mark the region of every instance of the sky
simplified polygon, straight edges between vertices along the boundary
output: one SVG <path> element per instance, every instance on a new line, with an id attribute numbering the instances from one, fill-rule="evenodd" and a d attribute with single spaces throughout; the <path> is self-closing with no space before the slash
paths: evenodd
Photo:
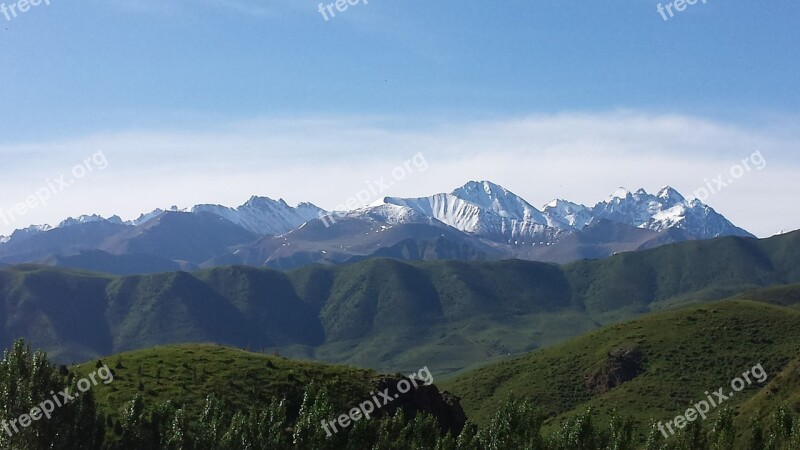
<path id="1" fill-rule="evenodd" d="M 800 209 L 795 207 L 800 178 L 800 2 L 792 1 L 701 0 L 679 12 L 668 1 L 620 0 L 613 2 L 554 0 L 489 2 L 361 0 L 332 16 L 318 0 L 52 0 L 5 17 L 14 1 L 0 0 L 0 211 L 12 211 L 18 203 L 49 190 L 49 197 L 13 218 L 0 213 L 0 235 L 33 224 L 56 224 L 67 217 L 93 213 L 130 219 L 152 209 L 212 202 L 235 207 L 254 195 L 282 198 L 292 204 L 308 201 L 331 210 L 377 179 L 407 172 L 381 195 L 418 196 L 450 191 L 470 180 L 492 180 L 540 207 L 556 197 L 594 205 L 619 187 L 652 191 L 669 184 L 688 196 L 713 186 L 705 201 L 738 225 L 762 237 L 800 228 Z M 406 164 L 416 155 L 424 156 L 425 170 Z M 764 165 L 742 164 L 763 156 Z M 659 3 L 675 15 L 658 13 Z"/>

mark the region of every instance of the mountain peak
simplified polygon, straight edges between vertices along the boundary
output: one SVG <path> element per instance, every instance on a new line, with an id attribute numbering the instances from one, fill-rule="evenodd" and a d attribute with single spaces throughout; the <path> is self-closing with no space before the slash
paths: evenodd
<path id="1" fill-rule="evenodd" d="M 283 206 L 288 207 L 288 206 L 283 199 L 275 200 L 268 197 L 262 196 L 253 196 L 242 206 L 246 206 L 255 207 L 262 206 L 279 205 Z"/>
<path id="2" fill-rule="evenodd" d="M 491 195 L 495 193 L 504 195 L 510 192 L 508 190 L 501 186 L 486 180 L 481 181 L 470 181 L 461 187 L 453 191 L 454 196 L 461 192 L 465 193 L 484 192 L 488 195 Z"/>
<path id="3" fill-rule="evenodd" d="M 309 202 L 300 202 L 296 207 L 296 209 L 321 209 L 314 204 Z"/>
<path id="4" fill-rule="evenodd" d="M 544 218 L 539 211 L 522 198 L 505 188 L 489 181 L 471 181 L 463 186 L 453 191 L 451 195 L 459 199 L 477 206 L 482 209 L 496 213 L 503 217 L 511 217 L 526 220 L 533 220 L 541 223 L 545 223 Z"/>
<path id="5" fill-rule="evenodd" d="M 684 203 L 686 199 L 676 190 L 670 186 L 666 186 L 661 189 L 657 195 L 658 198 L 665 200 L 672 204 L 680 203 Z"/>
<path id="6" fill-rule="evenodd" d="M 451 193 L 441 193 L 426 197 L 414 198 L 382 197 L 368 206 L 348 213 L 354 218 L 363 218 L 373 223 L 382 220 L 390 225 L 402 223 L 437 223 L 489 241 L 524 246 L 554 243 L 564 235 L 579 232 L 595 221 L 603 219 L 637 228 L 659 232 L 672 229 L 681 229 L 693 238 L 700 239 L 725 235 L 749 235 L 708 206 L 695 199 L 687 201 L 674 187 L 666 186 L 653 196 L 641 188 L 634 193 L 623 187 L 619 188 L 605 201 L 590 207 L 561 199 L 552 200 L 539 211 L 523 198 L 503 187 L 488 180 L 468 182 Z M 236 208 L 210 204 L 193 206 L 188 212 L 213 214 L 252 233 L 263 236 L 282 236 L 308 222 L 319 218 L 325 211 L 310 203 L 301 203 L 296 207 L 289 207 L 283 199 L 276 200 L 261 196 L 252 196 L 247 202 Z M 173 206 L 170 210 L 157 209 L 132 221 L 123 222 L 116 215 L 106 219 L 98 215 L 82 216 L 65 220 L 60 226 L 84 226 L 90 222 L 104 221 L 120 225 L 139 226 L 170 211 L 185 211 Z M 33 227 L 26 230 L 18 230 L 9 237 L 2 238 L 0 244 L 27 238 L 48 229 L 48 227 Z"/>
<path id="7" fill-rule="evenodd" d="M 627 189 L 623 187 L 620 187 L 612 193 L 608 198 L 607 201 L 610 202 L 614 200 L 615 199 L 626 199 L 627 197 L 632 195 L 632 193 Z"/>
<path id="8" fill-rule="evenodd" d="M 79 224 L 95 222 L 106 221 L 110 221 L 97 214 L 90 215 L 82 215 L 76 218 L 70 217 L 61 222 L 56 228 L 61 228 L 75 225 Z M 113 216 L 117 219 L 120 219 L 116 216 Z"/>
<path id="9" fill-rule="evenodd" d="M 544 204 L 544 209 L 551 208 L 555 208 L 567 201 L 560 199 L 555 199 L 550 202 L 545 205 Z"/>

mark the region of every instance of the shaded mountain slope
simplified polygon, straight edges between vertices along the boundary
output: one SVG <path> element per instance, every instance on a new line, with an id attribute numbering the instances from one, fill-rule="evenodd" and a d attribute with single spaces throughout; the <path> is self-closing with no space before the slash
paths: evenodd
<path id="1" fill-rule="evenodd" d="M 254 349 L 277 348 L 284 354 L 386 369 L 428 365 L 439 370 L 450 371 L 539 348 L 621 320 L 690 303 L 717 300 L 757 288 L 798 283 L 798 232 L 765 240 L 732 237 L 681 243 L 641 252 L 621 254 L 602 261 L 583 261 L 564 266 L 517 260 L 485 262 L 431 261 L 409 263 L 388 259 L 373 259 L 343 266 L 311 266 L 287 272 L 237 266 L 202 270 L 194 273 L 178 272 L 142 276 L 112 277 L 33 266 L 20 266 L 0 269 L 0 298 L 5 303 L 2 335 L 8 344 L 13 337 L 24 336 L 63 360 L 72 361 L 112 352 L 170 343 L 210 341 Z"/>

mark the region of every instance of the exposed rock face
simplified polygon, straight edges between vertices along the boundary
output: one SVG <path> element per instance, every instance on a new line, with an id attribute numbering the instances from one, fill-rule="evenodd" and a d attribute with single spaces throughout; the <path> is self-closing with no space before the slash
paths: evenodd
<path id="1" fill-rule="evenodd" d="M 411 383 L 407 393 L 399 393 L 398 384 L 403 380 L 412 383 L 410 378 L 398 375 L 380 378 L 377 383 L 375 394 L 381 403 L 385 401 L 378 393 L 388 391 L 389 397 L 393 399 L 380 409 L 380 413 L 375 415 L 393 414 L 401 407 L 406 417 L 411 418 L 420 413 L 426 413 L 436 417 L 444 433 L 450 430 L 455 436 L 459 434 L 465 426 L 467 419 L 466 415 L 460 404 L 460 398 L 448 392 L 442 392 L 433 384 L 427 386 L 420 380 L 414 380 L 417 384 L 416 388 Z M 405 389 L 405 382 L 401 387 Z"/>
<path id="2" fill-rule="evenodd" d="M 643 356 L 639 347 L 619 347 L 609 352 L 605 361 L 601 367 L 596 371 L 587 375 L 585 384 L 588 389 L 597 394 L 602 394 L 620 385 L 633 379 L 643 372 Z"/>

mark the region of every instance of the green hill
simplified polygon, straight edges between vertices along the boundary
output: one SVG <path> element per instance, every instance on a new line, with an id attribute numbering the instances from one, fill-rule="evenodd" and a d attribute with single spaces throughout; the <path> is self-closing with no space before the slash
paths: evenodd
<path id="1" fill-rule="evenodd" d="M 649 315 L 640 319 L 606 327 L 558 345 L 478 369 L 444 382 L 443 386 L 461 397 L 463 406 L 472 420 L 484 423 L 510 392 L 534 401 L 555 422 L 591 407 L 600 418 L 608 418 L 613 408 L 631 417 L 646 430 L 655 421 L 668 420 L 686 411 L 688 406 L 706 398 L 705 394 L 723 386 L 730 393 L 730 381 L 760 363 L 769 377 L 763 385 L 755 382 L 724 404 L 736 409 L 747 408 L 749 413 L 758 408 L 750 404 L 761 400 L 761 404 L 777 407 L 781 401 L 767 384 L 795 365 L 800 345 L 800 310 L 742 300 L 729 300 Z M 800 393 L 796 381 L 785 390 L 792 393 L 795 407 Z"/>
<path id="2" fill-rule="evenodd" d="M 455 373 L 467 367 L 485 364 L 552 344 L 622 320 L 690 304 L 723 299 L 742 292 L 800 282 L 800 231 L 763 240 L 733 237 L 681 243 L 635 253 L 620 254 L 602 261 L 582 261 L 563 266 L 525 261 L 472 262 L 444 261 L 409 263 L 388 259 L 373 259 L 345 266 L 313 266 L 287 272 L 238 266 L 187 272 L 118 277 L 28 265 L 0 268 L 1 319 L 0 344 L 8 346 L 15 338 L 24 337 L 35 347 L 44 349 L 61 362 L 77 362 L 108 354 L 174 343 L 209 342 L 254 350 L 280 351 L 284 355 L 386 370 L 413 370 L 426 365 L 439 374 Z"/>
<path id="3" fill-rule="evenodd" d="M 368 395 L 381 377 L 374 371 L 342 366 L 292 360 L 280 357 L 253 353 L 238 349 L 209 344 L 186 344 L 151 348 L 114 355 L 101 360 L 94 360 L 74 367 L 75 373 L 86 374 L 94 372 L 99 361 L 114 370 L 114 381 L 109 384 L 99 384 L 92 389 L 98 404 L 116 418 L 121 408 L 138 393 L 150 404 L 172 401 L 193 413 L 199 413 L 207 396 L 212 394 L 228 403 L 233 411 L 264 406 L 274 399 L 286 398 L 290 411 L 297 412 L 306 386 L 313 381 L 329 387 L 332 402 L 342 411 L 354 401 Z"/>
<path id="4" fill-rule="evenodd" d="M 792 284 L 794 285 L 779 286 L 757 289 L 748 290 L 734 297 L 738 299 L 747 299 L 789 307 L 800 308 L 800 284 Z"/>

